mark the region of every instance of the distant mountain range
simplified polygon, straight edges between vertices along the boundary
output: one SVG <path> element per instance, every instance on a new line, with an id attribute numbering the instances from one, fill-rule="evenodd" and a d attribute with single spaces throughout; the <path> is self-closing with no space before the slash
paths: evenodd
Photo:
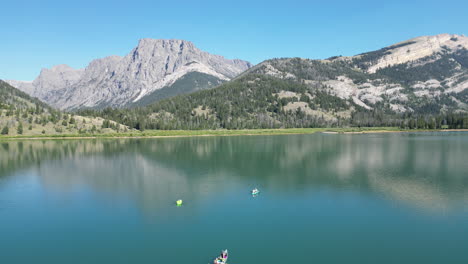
<path id="1" fill-rule="evenodd" d="M 468 36 L 441 33 L 440 35 L 418 37 L 377 50 L 349 57 L 337 56 L 322 60 L 295 58 L 269 59 L 253 67 L 247 62 L 239 60 L 230 60 L 198 50 L 190 42 L 179 40 L 159 40 L 143 39 L 131 53 L 122 58 L 114 56 L 93 61 L 85 70 L 75 70 L 63 65 L 42 71 L 41 75 L 31 83 L 8 82 L 24 91 L 60 109 L 99 109 L 108 106 L 115 107 L 112 111 L 89 111 L 85 114 L 101 116 L 138 129 L 146 128 L 165 129 L 306 127 L 310 126 L 375 125 L 408 126 L 408 118 L 416 118 L 422 122 L 440 125 L 447 123 L 445 119 L 435 119 L 436 115 L 455 114 L 466 114 L 468 110 Z M 130 106 L 145 106 L 131 111 L 122 108 Z"/>
<path id="2" fill-rule="evenodd" d="M 314 60 L 298 58 L 271 59 L 254 66 L 234 79 L 215 88 L 162 100 L 130 114 L 117 109 L 107 115 L 132 127 L 136 126 L 159 129 L 260 128 L 338 126 L 346 125 L 415 127 L 414 122 L 419 122 L 419 127 L 441 127 L 449 122 L 440 115 L 453 114 L 466 114 L 468 109 L 468 37 L 460 35 L 441 34 L 442 35 L 420 37 L 401 42 L 379 50 L 348 57 L 338 56 L 323 60 Z M 451 127 L 465 127 L 460 123 Z"/>
<path id="3" fill-rule="evenodd" d="M 11 85 L 43 101 L 56 108 L 69 110 L 86 108 L 123 107 L 135 105 L 142 105 L 174 95 L 213 87 L 229 80 L 252 66 L 249 62 L 238 60 L 229 60 L 217 55 L 213 55 L 198 49 L 191 42 L 182 40 L 165 40 L 141 39 L 137 47 L 124 57 L 114 56 L 94 60 L 84 69 L 74 69 L 66 65 L 58 65 L 48 69 L 43 69 L 38 77 L 33 82 L 8 81 Z"/>

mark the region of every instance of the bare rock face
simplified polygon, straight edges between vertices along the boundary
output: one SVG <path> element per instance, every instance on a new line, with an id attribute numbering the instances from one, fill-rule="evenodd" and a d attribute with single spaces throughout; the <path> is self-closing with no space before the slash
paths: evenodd
<path id="1" fill-rule="evenodd" d="M 34 90 L 34 86 L 31 84 L 34 82 L 30 81 L 12 80 L 3 80 L 6 82 L 10 85 L 14 87 L 19 89 L 24 92 L 31 95 L 32 94 Z"/>
<path id="2" fill-rule="evenodd" d="M 32 95 L 39 98 L 46 102 L 54 99 L 54 94 L 65 87 L 69 87 L 77 83 L 80 79 L 83 73 L 83 69 L 74 69 L 66 65 L 58 65 L 48 69 L 43 69 L 38 77 L 31 83 L 34 88 Z"/>
<path id="3" fill-rule="evenodd" d="M 444 50 L 453 51 L 459 50 L 464 48 L 468 50 L 468 37 L 462 35 L 448 34 L 441 34 L 433 36 L 424 36 L 415 38 L 402 42 L 393 45 L 388 47 L 388 53 L 380 58 L 377 63 L 371 66 L 366 70 L 370 73 L 374 73 L 379 69 L 416 60 L 433 55 Z"/>
<path id="4" fill-rule="evenodd" d="M 43 69 L 40 75 L 31 84 L 23 83 L 15 83 L 20 89 L 44 101 L 57 108 L 64 109 L 70 109 L 112 106 L 117 107 L 135 102 L 154 91 L 169 86 L 186 74 L 192 72 L 198 72 L 211 75 L 223 81 L 227 81 L 251 67 L 251 63 L 240 60 L 230 60 L 218 55 L 213 55 L 198 49 L 191 42 L 182 40 L 166 40 L 142 39 L 136 48 L 124 57 L 114 56 L 94 60 L 84 69 L 75 70 L 65 65 L 59 65 L 49 69 Z"/>
<path id="5" fill-rule="evenodd" d="M 57 91 L 63 89 L 63 87 L 68 87 L 78 82 L 84 70 L 80 69 L 76 70 L 67 65 L 55 65 L 50 69 L 42 69 L 40 74 L 33 82 L 27 81 L 16 81 L 12 80 L 6 81 L 11 85 L 35 97 L 37 97 L 46 102 L 50 94 L 52 94 Z"/>

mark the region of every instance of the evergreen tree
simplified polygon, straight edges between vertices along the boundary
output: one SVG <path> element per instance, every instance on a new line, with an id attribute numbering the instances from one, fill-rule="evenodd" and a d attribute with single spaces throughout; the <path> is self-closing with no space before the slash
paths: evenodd
<path id="1" fill-rule="evenodd" d="M 21 135 L 22 133 L 23 135 L 23 126 L 21 122 L 20 122 L 17 128 L 17 134 Z"/>
<path id="2" fill-rule="evenodd" d="M 9 129 L 8 126 L 4 126 L 1 132 L 2 135 L 7 135 L 9 133 Z"/>
<path id="3" fill-rule="evenodd" d="M 105 119 L 102 124 L 101 128 L 109 128 L 110 126 L 110 121 L 106 119 Z"/>

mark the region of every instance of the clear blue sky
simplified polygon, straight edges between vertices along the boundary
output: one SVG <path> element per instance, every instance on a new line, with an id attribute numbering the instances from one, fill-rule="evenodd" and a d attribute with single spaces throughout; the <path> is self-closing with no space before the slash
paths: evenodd
<path id="1" fill-rule="evenodd" d="M 324 58 L 336 55 L 352 55 L 376 49 L 417 36 L 444 33 L 468 34 L 468 1 L 397 0 L 389 1 L 294 1 L 217 0 L 213 1 L 194 0 L 138 1 L 90 1 L 86 0 L 74 1 L 30 1 L 17 0 L 1 2 L 0 79 L 33 80 L 42 68 L 64 63 L 76 68 L 85 67 L 92 59 L 113 55 L 124 55 L 136 46 L 139 38 L 172 38 L 190 40 L 203 50 L 230 58 L 238 58 L 257 63 L 269 58 L 286 57 Z"/>

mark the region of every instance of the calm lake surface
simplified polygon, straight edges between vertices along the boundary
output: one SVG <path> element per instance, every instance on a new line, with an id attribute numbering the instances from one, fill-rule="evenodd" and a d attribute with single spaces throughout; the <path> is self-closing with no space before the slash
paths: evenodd
<path id="1" fill-rule="evenodd" d="M 207 264 L 225 248 L 230 250 L 230 264 L 347 263 L 468 263 L 468 133 L 450 132 L 446 133 L 420 133 L 345 135 L 318 134 L 308 135 L 211 137 L 151 139 L 79 140 L 56 140 L 0 142 L 0 263 L 156 263 Z M 262 191 L 258 197 L 251 197 L 250 190 L 257 187 Z M 183 207 L 175 207 L 178 198 L 185 200 Z"/>

